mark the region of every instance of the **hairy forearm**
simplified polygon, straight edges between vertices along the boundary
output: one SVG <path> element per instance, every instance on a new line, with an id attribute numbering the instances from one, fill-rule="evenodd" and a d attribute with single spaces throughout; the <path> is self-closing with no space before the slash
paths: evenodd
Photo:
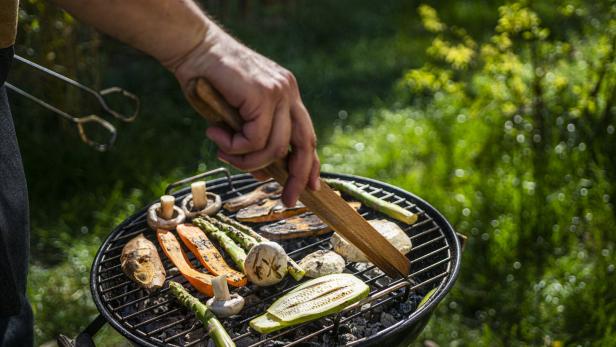
<path id="1" fill-rule="evenodd" d="M 189 52 L 205 39 L 209 32 L 218 29 L 214 23 L 208 19 L 195 3 L 191 0 L 51 0 L 77 18 L 118 39 L 158 59 L 162 64 L 171 69 Z"/>

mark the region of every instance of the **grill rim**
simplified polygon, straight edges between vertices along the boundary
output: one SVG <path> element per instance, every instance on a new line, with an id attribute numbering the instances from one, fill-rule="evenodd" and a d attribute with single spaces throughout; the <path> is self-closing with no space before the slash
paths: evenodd
<path id="1" fill-rule="evenodd" d="M 446 281 L 438 286 L 435 295 L 429 299 L 427 303 L 413 312 L 413 316 L 399 321 L 403 324 L 396 324 L 380 331 L 359 345 L 375 345 L 386 340 L 396 333 L 409 329 L 415 324 L 428 320 L 436 307 L 450 291 L 457 279 L 460 271 L 462 254 L 460 242 L 454 229 L 442 213 L 425 200 L 412 193 L 391 184 L 374 179 L 356 175 L 340 173 L 321 172 L 321 177 L 339 179 L 370 184 L 372 186 L 381 186 L 389 192 L 412 198 L 412 202 L 425 211 L 430 209 L 430 215 L 444 233 L 452 236 L 447 240 L 451 242 L 450 251 L 454 253 L 451 258 L 452 268 L 449 272 L 449 276 L 445 277 Z M 99 282 L 97 278 L 100 274 L 98 269 L 101 265 L 102 258 L 110 244 L 122 229 L 140 218 L 154 201 L 125 219 L 111 231 L 100 246 L 92 263 L 90 277 L 90 289 L 93 300 L 98 311 L 111 326 L 123 336 L 133 342 L 142 346 L 153 347 L 159 346 L 147 341 L 135 331 L 131 331 L 121 324 L 106 307 L 102 297 L 103 293 L 99 293 L 97 286 Z M 228 192 L 235 190 L 233 181 L 252 178 L 250 174 L 246 173 L 217 178 L 209 181 L 207 185 L 218 185 L 226 180 L 229 186 Z M 187 193 L 191 187 L 186 187 L 171 193 L 176 197 Z"/>

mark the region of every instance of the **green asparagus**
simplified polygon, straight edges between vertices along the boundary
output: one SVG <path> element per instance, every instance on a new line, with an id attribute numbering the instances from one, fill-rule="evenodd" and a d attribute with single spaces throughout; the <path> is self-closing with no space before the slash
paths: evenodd
<path id="1" fill-rule="evenodd" d="M 188 293 L 183 286 L 178 283 L 173 281 L 169 281 L 169 285 L 170 291 L 182 305 L 194 312 L 198 320 L 202 322 L 207 332 L 217 347 L 227 347 L 236 346 L 235 344 L 222 325 L 212 312 L 207 309 L 207 306 L 202 303 L 195 297 Z"/>
<path id="2" fill-rule="evenodd" d="M 256 232 L 251 228 L 238 222 L 233 219 L 226 216 L 221 213 L 219 213 L 214 216 L 223 224 L 226 224 L 236 229 L 253 238 L 259 242 L 268 242 L 271 241 Z M 300 281 L 305 275 L 305 270 L 298 265 L 294 260 L 287 256 L 288 260 L 288 264 L 287 268 L 288 272 L 296 281 Z"/>
<path id="3" fill-rule="evenodd" d="M 238 244 L 247 251 L 248 251 L 255 245 L 259 243 L 255 238 L 242 231 L 231 225 L 223 223 L 220 220 L 206 216 L 204 219 L 225 233 Z"/>
<path id="4" fill-rule="evenodd" d="M 386 201 L 372 195 L 360 189 L 360 188 L 349 182 L 342 181 L 337 179 L 325 179 L 325 182 L 333 188 L 341 191 L 360 201 L 366 205 L 395 219 L 403 222 L 407 224 L 412 224 L 416 222 L 418 218 L 417 214 L 410 212 L 395 204 Z"/>
<path id="5" fill-rule="evenodd" d="M 223 248 L 230 256 L 237 267 L 243 272 L 245 272 L 244 267 L 244 262 L 247 255 L 243 248 L 239 246 L 239 245 L 224 232 L 220 230 L 215 226 L 211 223 L 207 221 L 202 218 L 196 218 L 191 222 L 197 226 L 201 229 L 208 235 L 216 239 Z"/>

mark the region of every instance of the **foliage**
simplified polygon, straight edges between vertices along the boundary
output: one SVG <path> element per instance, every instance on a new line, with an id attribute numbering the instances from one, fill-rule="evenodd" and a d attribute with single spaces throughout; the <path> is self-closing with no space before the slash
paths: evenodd
<path id="1" fill-rule="evenodd" d="M 616 30 L 613 4 L 565 4 L 551 8 L 560 11 L 558 28 L 546 28 L 533 6 L 521 1 L 500 6 L 498 21 L 492 36 L 478 45 L 463 29 L 443 24 L 434 9 L 424 5 L 419 7 L 425 28 L 436 35 L 427 51 L 431 59 L 424 66 L 409 70 L 399 82 L 400 98 L 406 101 L 398 108 L 384 108 L 376 110 L 369 126 L 359 129 L 340 126 L 323 152 L 326 170 L 349 172 L 377 178 L 406 188 L 434 203 L 455 225 L 459 231 L 470 235 L 463 262 L 463 270 L 457 285 L 424 333 L 423 337 L 454 345 L 594 345 L 608 346 L 616 343 L 616 298 L 612 288 L 616 285 L 613 228 L 616 223 L 612 199 L 615 193 L 613 164 L 616 78 L 615 54 Z M 577 30 L 568 30 L 570 21 L 588 23 Z M 549 31 L 566 29 L 555 38 Z"/>
<path id="2" fill-rule="evenodd" d="M 458 230 L 469 235 L 460 279 L 425 331 L 422 338 L 453 345 L 615 345 L 614 251 L 614 182 L 616 178 L 614 132 L 614 4 L 603 2 L 588 4 L 577 1 L 498 4 L 493 1 L 452 2 L 432 7 L 405 1 L 322 1 L 255 6 L 245 15 L 235 1 L 207 1 L 205 8 L 247 44 L 293 70 L 301 84 L 303 99 L 311 111 L 319 136 L 325 170 L 359 174 L 399 185 L 422 196 L 446 214 Z M 157 197 L 169 182 L 217 166 L 212 145 L 202 136 L 205 125 L 188 107 L 173 78 L 154 61 L 78 23 L 72 17 L 41 0 L 22 1 L 18 53 L 97 88 L 119 85 L 141 96 L 144 110 L 136 123 L 119 125 L 119 139 L 113 151 L 99 155 L 80 143 L 73 127 L 22 99 L 11 96 L 19 139 L 28 177 L 32 218 L 32 257 L 28 291 L 35 313 L 37 341 L 42 344 L 61 332 L 75 336 L 96 313 L 88 292 L 89 268 L 98 246 L 115 225 Z M 15 64 L 10 80 L 78 115 L 100 112 L 94 101 L 70 88 Z M 126 343 L 108 327 L 98 337 L 99 346 Z"/>

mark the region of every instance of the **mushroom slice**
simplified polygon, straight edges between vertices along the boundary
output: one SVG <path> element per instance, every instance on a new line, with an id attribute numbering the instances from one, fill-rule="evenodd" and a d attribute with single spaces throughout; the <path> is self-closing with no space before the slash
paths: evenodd
<path id="1" fill-rule="evenodd" d="M 325 250 L 318 250 L 308 255 L 301 260 L 299 264 L 306 272 L 306 276 L 314 278 L 337 273 L 343 273 L 345 266 L 345 261 L 340 255 L 334 252 Z"/>
<path id="2" fill-rule="evenodd" d="M 252 247 L 247 255 L 244 265 L 245 272 L 249 280 L 253 283 L 260 286 L 268 286 L 278 283 L 283 279 L 287 272 L 287 255 L 283 248 L 278 244 L 274 242 L 262 242 Z"/>
<path id="3" fill-rule="evenodd" d="M 230 295 L 225 275 L 221 275 L 213 278 L 212 283 L 214 293 L 214 297 L 208 300 L 206 304 L 209 309 L 219 318 L 223 318 L 238 314 L 244 306 L 245 301 L 243 297 L 236 293 Z"/>

